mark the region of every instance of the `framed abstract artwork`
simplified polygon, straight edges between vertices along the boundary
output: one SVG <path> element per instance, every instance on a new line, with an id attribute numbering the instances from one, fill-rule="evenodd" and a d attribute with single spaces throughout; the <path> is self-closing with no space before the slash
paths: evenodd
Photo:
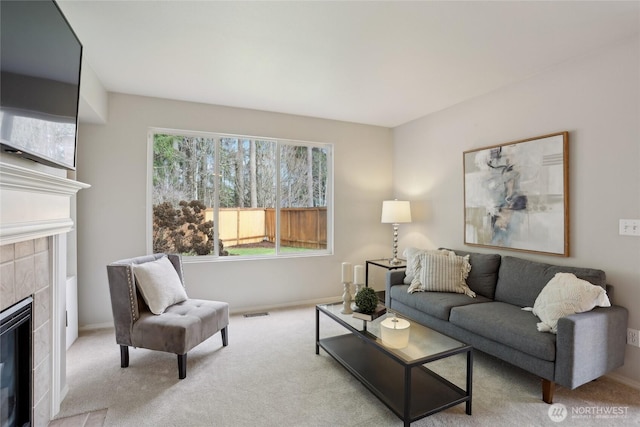
<path id="1" fill-rule="evenodd" d="M 467 245 L 492 247 L 559 256 L 569 256 L 569 200 L 568 169 L 568 131 L 551 134 L 463 152 L 464 174 L 464 217 L 465 223 L 464 238 Z"/>

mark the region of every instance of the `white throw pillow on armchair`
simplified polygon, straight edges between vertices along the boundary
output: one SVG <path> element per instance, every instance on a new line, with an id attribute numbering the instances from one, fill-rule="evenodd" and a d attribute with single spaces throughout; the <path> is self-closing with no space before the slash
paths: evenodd
<path id="1" fill-rule="evenodd" d="M 141 294 L 144 300 L 147 304 L 151 312 L 157 315 L 162 314 L 169 306 L 187 300 L 187 295 L 178 274 L 170 260 L 165 256 L 155 261 L 132 265 L 133 271 Z"/>

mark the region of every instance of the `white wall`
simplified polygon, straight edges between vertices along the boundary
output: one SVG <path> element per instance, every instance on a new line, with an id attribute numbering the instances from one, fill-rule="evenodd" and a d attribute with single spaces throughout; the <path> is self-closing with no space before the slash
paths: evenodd
<path id="1" fill-rule="evenodd" d="M 85 124 L 80 126 L 78 180 L 89 183 L 93 186 L 78 195 L 78 289 L 80 326 L 105 324 L 112 320 L 106 271 L 106 264 L 119 259 L 146 254 L 146 174 L 147 132 L 149 127 L 157 127 L 201 131 L 207 131 L 333 143 L 335 162 L 335 256 L 242 261 L 225 258 L 217 262 L 184 264 L 187 293 L 192 297 L 227 301 L 234 312 L 339 297 L 342 293 L 340 274 L 342 261 L 364 264 L 365 259 L 387 256 L 391 245 L 391 227 L 380 223 L 381 200 L 392 197 L 392 149 L 391 130 L 386 128 L 257 111 L 110 93 L 108 119 L 105 125 Z M 376 283 L 376 287 L 382 288 L 384 283 Z"/>
<path id="2" fill-rule="evenodd" d="M 105 124 L 108 118 L 108 93 L 103 86 L 92 67 L 83 58 L 81 70 L 81 87 L 79 103 L 79 109 L 78 113 L 80 122 L 84 123 Z"/>
<path id="3" fill-rule="evenodd" d="M 394 131 L 394 188 L 415 205 L 414 221 L 400 242 L 406 246 L 463 248 L 463 173 L 462 152 L 467 150 L 567 130 L 570 134 L 570 236 L 571 256 L 567 258 L 523 254 L 515 251 L 509 254 L 556 264 L 602 268 L 607 274 L 608 282 L 615 286 L 614 302 L 629 309 L 629 327 L 640 328 L 640 237 L 618 236 L 618 219 L 623 218 L 640 218 L 640 47 L 637 37 L 586 57 L 578 58 L 530 79 L 398 127 Z M 640 348 L 627 346 L 625 366 L 615 372 L 640 384 Z M 465 247 L 470 250 L 508 254 L 510 252 Z"/>

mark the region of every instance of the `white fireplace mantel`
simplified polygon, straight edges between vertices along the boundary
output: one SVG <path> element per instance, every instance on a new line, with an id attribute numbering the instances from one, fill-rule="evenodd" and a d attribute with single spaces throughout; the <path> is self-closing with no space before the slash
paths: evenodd
<path id="1" fill-rule="evenodd" d="M 8 163 L 0 162 L 0 245 L 11 244 L 26 240 L 66 233 L 73 229 L 73 221 L 71 215 L 71 199 L 79 190 L 91 187 L 88 184 Z"/>
<path id="2" fill-rule="evenodd" d="M 66 393 L 66 366 L 65 323 L 67 307 L 66 302 L 66 291 L 67 269 L 68 260 L 67 235 L 74 228 L 75 206 L 73 199 L 79 190 L 90 187 L 90 185 L 57 175 L 65 173 L 58 170 L 47 173 L 37 169 L 41 166 L 26 167 L 0 160 L 0 246 L 47 237 L 50 243 L 50 296 L 48 317 L 50 321 L 51 337 L 49 344 L 49 368 L 42 368 L 41 372 L 49 372 L 50 377 L 46 387 L 50 391 L 47 404 L 33 402 L 35 406 L 48 408 L 50 414 L 39 414 L 47 422 L 59 412 L 60 404 Z M 42 419 L 38 418 L 36 425 L 42 425 Z M 41 368 L 36 366 L 34 372 Z"/>

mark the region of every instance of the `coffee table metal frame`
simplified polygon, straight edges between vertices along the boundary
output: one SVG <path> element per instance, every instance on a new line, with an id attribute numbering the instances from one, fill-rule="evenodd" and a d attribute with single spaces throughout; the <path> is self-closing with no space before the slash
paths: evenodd
<path id="1" fill-rule="evenodd" d="M 417 420 L 462 403 L 466 403 L 466 414 L 472 415 L 472 390 L 473 348 L 419 324 L 406 316 L 399 316 L 411 321 L 410 347 L 406 349 L 392 349 L 385 346 L 381 339 L 379 323 L 383 320 L 385 315 L 371 323 L 340 313 L 342 302 L 316 305 L 316 355 L 321 347 L 344 367 L 402 420 L 406 426 Z M 429 369 L 424 364 L 448 357 L 466 352 L 466 391 Z M 351 333 L 320 338 L 320 317 L 321 313 L 347 329 Z M 415 341 L 426 336 L 446 344 L 435 346 L 435 351 L 415 349 L 420 345 Z"/>

